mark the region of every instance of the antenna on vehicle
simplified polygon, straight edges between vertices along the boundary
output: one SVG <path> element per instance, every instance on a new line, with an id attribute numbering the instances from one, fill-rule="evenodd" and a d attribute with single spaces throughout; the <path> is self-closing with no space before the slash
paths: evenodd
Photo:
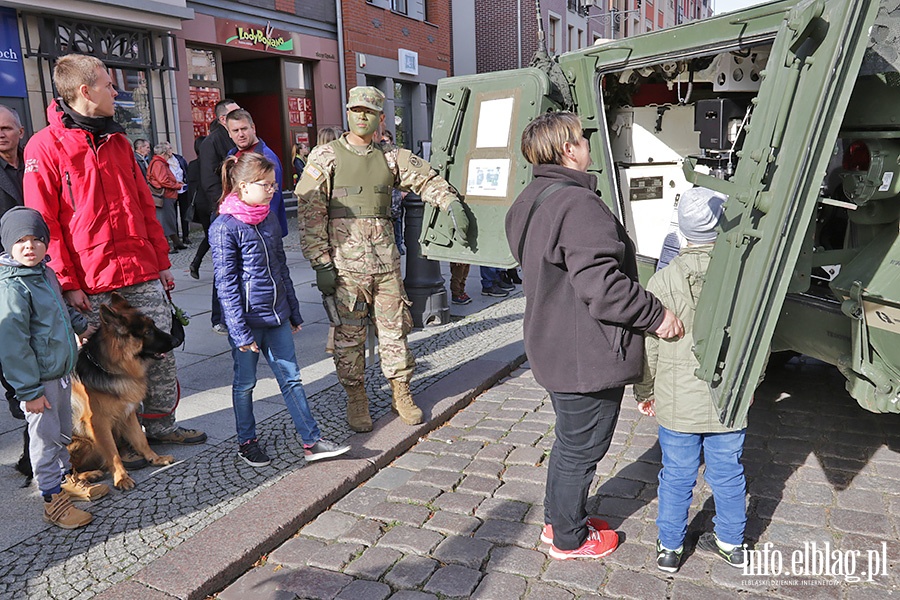
<path id="1" fill-rule="evenodd" d="M 551 84 L 550 99 L 569 110 L 574 109 L 574 100 L 572 96 L 568 81 L 562 71 L 555 57 L 550 57 L 547 50 L 540 0 L 535 0 L 536 17 L 538 28 L 538 47 L 533 56 L 530 65 L 543 71 L 547 74 Z"/>

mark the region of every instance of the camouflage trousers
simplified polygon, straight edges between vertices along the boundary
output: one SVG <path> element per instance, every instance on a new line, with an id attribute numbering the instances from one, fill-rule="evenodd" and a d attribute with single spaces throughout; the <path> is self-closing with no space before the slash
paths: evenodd
<path id="1" fill-rule="evenodd" d="M 386 378 L 409 382 L 414 368 L 414 358 L 408 347 L 407 336 L 412 327 L 412 319 L 409 309 L 410 304 L 398 269 L 387 273 L 367 274 L 339 271 L 335 296 L 339 314 L 343 323 L 334 330 L 334 360 L 339 381 L 346 386 L 364 384 L 366 327 L 366 317 L 371 313 L 378 334 L 381 368 Z"/>
<path id="2" fill-rule="evenodd" d="M 148 377 L 148 388 L 141 412 L 150 415 L 166 415 L 162 417 L 140 419 L 148 436 L 155 437 L 166 435 L 176 429 L 174 409 L 177 399 L 176 366 L 174 352 L 170 351 L 164 355 L 164 359 L 151 361 L 147 371 Z M 114 290 L 133 306 L 152 319 L 158 328 L 170 332 L 172 325 L 172 317 L 167 298 L 159 280 L 154 280 Z M 92 308 L 92 313 L 86 316 L 92 325 L 99 325 L 99 306 L 110 301 L 111 292 L 88 295 Z"/>

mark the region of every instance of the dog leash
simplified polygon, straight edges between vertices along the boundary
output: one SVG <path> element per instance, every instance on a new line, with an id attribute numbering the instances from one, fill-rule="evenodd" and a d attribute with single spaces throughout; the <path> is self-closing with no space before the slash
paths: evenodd
<path id="1" fill-rule="evenodd" d="M 180 403 L 181 393 L 180 383 L 176 377 L 176 402 L 170 411 L 162 413 L 136 413 L 139 418 L 148 419 L 161 419 L 169 416 L 173 414 Z"/>

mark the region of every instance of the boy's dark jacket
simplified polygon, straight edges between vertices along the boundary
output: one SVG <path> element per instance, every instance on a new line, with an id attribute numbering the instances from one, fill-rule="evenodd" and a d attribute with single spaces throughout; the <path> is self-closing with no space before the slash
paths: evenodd
<path id="1" fill-rule="evenodd" d="M 554 392 L 587 393 L 618 387 L 640 380 L 643 364 L 643 331 L 654 331 L 661 325 L 664 315 L 663 304 L 638 284 L 635 250 L 623 227 L 595 192 L 596 180 L 593 175 L 556 165 L 536 165 L 534 169 L 535 179 L 514 202 L 506 216 L 506 233 L 513 254 L 522 267 L 526 304 L 524 327 L 526 352 L 536 380 L 547 389 Z M 523 257 L 516 256 L 525 221 L 533 201 L 547 186 L 560 181 L 572 181 L 580 187 L 566 187 L 551 194 L 535 213 L 529 227 Z"/>
<path id="2" fill-rule="evenodd" d="M 42 382 L 58 379 L 70 373 L 75 368 L 77 349 L 74 333 L 82 333 L 88 328 L 85 317 L 64 303 L 55 273 L 43 263 L 33 267 L 24 267 L 4 252 L 0 257 L 0 355 L 4 376 L 15 389 L 19 401 L 28 402 L 45 394 Z"/>

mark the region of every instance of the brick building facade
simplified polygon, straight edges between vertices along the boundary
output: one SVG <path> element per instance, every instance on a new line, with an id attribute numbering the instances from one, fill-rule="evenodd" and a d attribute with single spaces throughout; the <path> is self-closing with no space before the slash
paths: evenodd
<path id="1" fill-rule="evenodd" d="M 359 85 L 373 85 L 386 94 L 385 112 L 388 129 L 395 131 L 395 142 L 416 152 L 426 151 L 430 140 L 435 91 L 438 79 L 452 75 L 452 60 L 450 3 L 442 0 L 342 0 L 342 26 L 344 45 L 344 72 L 346 89 Z"/>

